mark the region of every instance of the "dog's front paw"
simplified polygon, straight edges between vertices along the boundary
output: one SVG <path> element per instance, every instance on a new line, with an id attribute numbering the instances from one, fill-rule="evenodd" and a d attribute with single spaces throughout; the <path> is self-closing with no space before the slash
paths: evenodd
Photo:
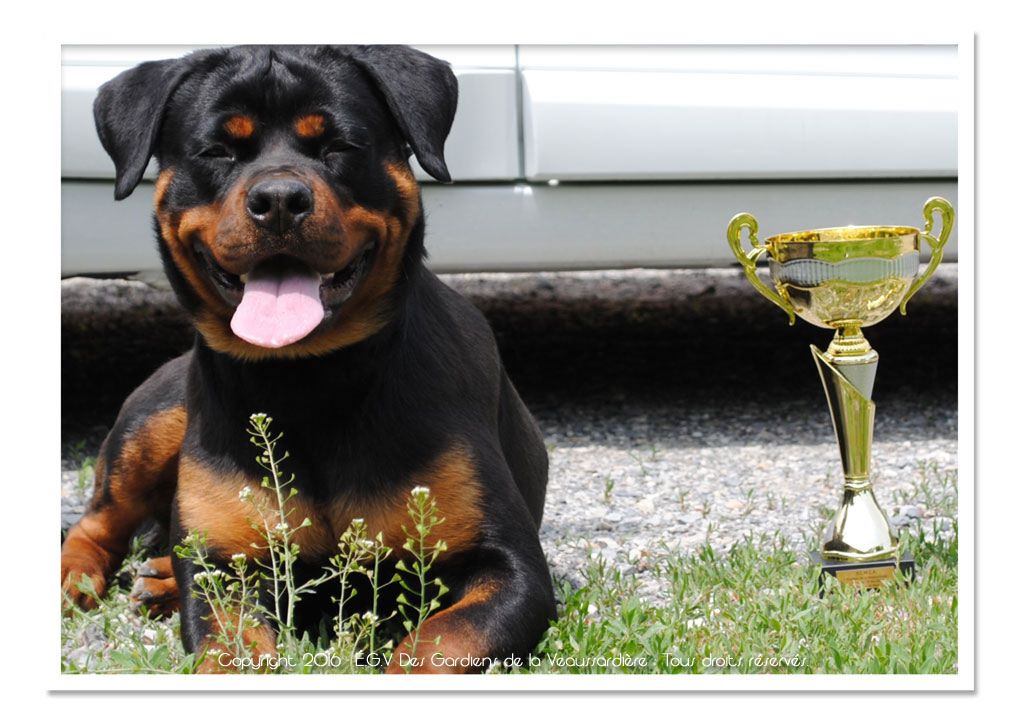
<path id="1" fill-rule="evenodd" d="M 63 599 L 66 605 L 74 605 L 86 610 L 94 608 L 107 589 L 107 577 L 111 563 L 111 557 L 109 553 L 84 535 L 77 535 L 73 528 L 61 549 L 61 582 Z"/>
<path id="2" fill-rule="evenodd" d="M 134 608 L 138 610 L 144 607 L 151 616 L 164 618 L 179 609 L 179 588 L 172 569 L 170 555 L 146 561 L 140 569 L 129 596 Z"/>

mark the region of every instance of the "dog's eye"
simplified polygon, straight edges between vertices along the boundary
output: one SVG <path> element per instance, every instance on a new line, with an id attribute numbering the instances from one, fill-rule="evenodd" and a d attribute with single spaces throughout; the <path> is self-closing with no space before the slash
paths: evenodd
<path id="1" fill-rule="evenodd" d="M 325 146 L 323 153 L 325 157 L 336 154 L 342 154 L 357 150 L 360 147 L 355 144 L 341 139 L 335 139 Z"/>
<path id="2" fill-rule="evenodd" d="M 234 160 L 234 156 L 229 149 L 219 144 L 215 144 L 204 148 L 197 154 L 200 157 L 210 159 L 217 159 Z"/>

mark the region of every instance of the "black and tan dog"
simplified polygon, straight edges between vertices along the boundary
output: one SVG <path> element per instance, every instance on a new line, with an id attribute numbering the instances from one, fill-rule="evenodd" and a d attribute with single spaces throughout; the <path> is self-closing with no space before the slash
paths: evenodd
<path id="1" fill-rule="evenodd" d="M 550 575 L 538 539 L 547 478 L 547 456 L 541 434 L 503 370 L 492 333 L 481 314 L 424 267 L 424 222 L 419 190 L 408 163 L 411 153 L 436 180 L 450 181 L 442 151 L 458 102 L 456 79 L 447 64 L 411 48 L 379 47 L 248 47 L 199 51 L 181 59 L 143 63 L 102 86 L 94 107 L 100 140 L 116 165 L 116 198 L 123 199 L 138 185 L 152 155 L 159 161 L 154 217 L 166 274 L 198 330 L 193 350 L 166 364 L 129 397 L 99 454 L 95 497 L 62 546 L 63 589 L 80 606 L 94 603 L 75 584 L 87 575 L 101 595 L 126 553 L 132 533 L 148 518 L 167 521 L 172 544 L 191 530 L 201 531 L 222 566 L 237 552 L 253 552 L 252 509 L 238 497 L 244 485 L 261 494 L 261 470 L 245 429 L 251 412 L 266 412 L 286 437 L 289 473 L 296 474 L 295 520 L 313 523 L 297 532 L 303 570 L 315 573 L 336 550 L 339 536 L 356 516 L 400 551 L 410 488 L 428 486 L 445 520 L 434 533 L 448 545 L 435 570 L 451 591 L 419 636 L 449 659 L 446 664 L 421 645 L 418 670 L 462 671 L 480 668 L 467 658 L 526 656 L 555 614 Z M 149 562 L 135 594 L 156 609 L 180 603 L 185 648 L 199 653 L 212 641 L 211 616 L 190 592 L 195 571 L 191 562 L 173 556 Z M 254 654 L 272 653 L 276 634 L 268 624 L 248 634 Z M 326 605 L 312 598 L 303 619 L 315 626 Z"/>

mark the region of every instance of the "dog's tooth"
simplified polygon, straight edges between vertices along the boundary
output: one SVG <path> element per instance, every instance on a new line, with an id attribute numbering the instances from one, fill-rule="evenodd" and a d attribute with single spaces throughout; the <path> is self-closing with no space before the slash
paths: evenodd
<path id="1" fill-rule="evenodd" d="M 331 283 L 336 273 L 321 274 L 321 279 L 322 283 L 327 284 Z"/>
<path id="2" fill-rule="evenodd" d="M 239 278 L 243 284 L 247 283 L 249 275 L 250 274 L 246 273 L 240 275 Z"/>

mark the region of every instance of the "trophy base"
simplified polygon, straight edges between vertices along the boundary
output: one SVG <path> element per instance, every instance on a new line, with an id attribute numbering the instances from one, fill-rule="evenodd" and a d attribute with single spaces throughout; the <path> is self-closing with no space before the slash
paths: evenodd
<path id="1" fill-rule="evenodd" d="M 826 575 L 831 575 L 844 584 L 867 588 L 878 588 L 887 580 L 894 578 L 897 564 L 905 580 L 909 582 L 915 579 L 916 571 L 915 562 L 909 554 L 905 554 L 899 561 L 893 558 L 871 561 L 837 561 L 823 558 L 820 553 L 815 552 L 811 554 L 811 563 L 822 566 L 819 578 L 819 587 L 823 596 Z"/>

